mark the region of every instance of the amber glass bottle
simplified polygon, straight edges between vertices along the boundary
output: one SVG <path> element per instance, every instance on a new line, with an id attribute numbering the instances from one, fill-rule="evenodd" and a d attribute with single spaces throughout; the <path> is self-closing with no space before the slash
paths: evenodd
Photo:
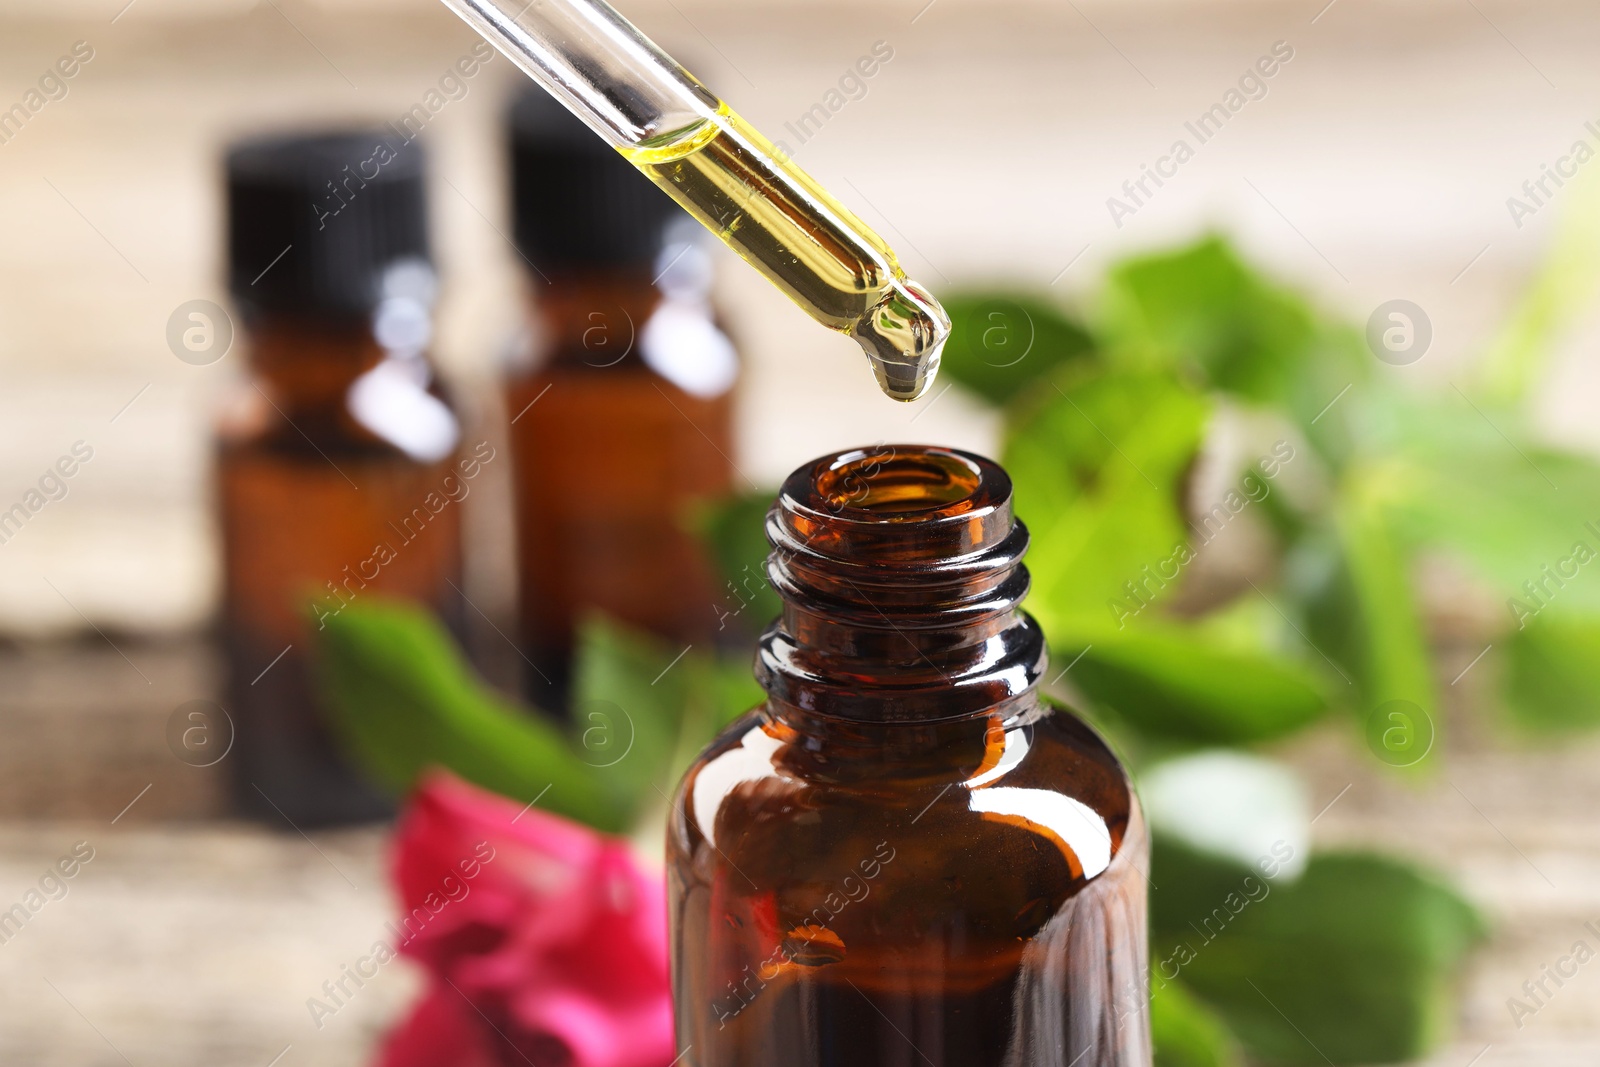
<path id="1" fill-rule="evenodd" d="M 534 348 L 507 382 L 508 415 L 515 469 L 523 632 L 537 673 L 529 693 L 544 706 L 561 704 L 576 624 L 595 611 L 685 644 L 709 641 L 716 632 L 720 604 L 712 571 L 688 525 L 695 501 L 725 494 L 732 477 L 732 406 L 739 361 L 709 304 L 710 262 L 694 224 L 663 194 L 546 93 L 536 90 L 512 107 L 511 130 L 516 243 L 526 263 Z"/>
<path id="2" fill-rule="evenodd" d="M 668 844 L 674 986 L 679 1046 L 694 1067 L 1108 1067 L 1150 1063 L 1146 1005 L 1145 826 L 1127 777 L 1103 741 L 1076 717 L 1037 695 L 1047 656 L 1037 624 L 1017 607 L 1027 589 L 1025 528 L 1012 516 L 1010 481 L 998 465 L 969 453 L 899 445 L 824 457 L 790 476 L 768 518 L 769 576 L 786 606 L 763 637 L 756 668 L 768 701 L 729 728 L 689 769 L 674 803 Z"/>
<path id="3" fill-rule="evenodd" d="M 230 287 L 246 329 L 248 377 L 221 421 L 217 471 L 225 589 L 224 623 L 230 668 L 228 704 L 237 734 L 230 760 L 239 807 L 281 824 L 323 825 L 382 816 L 389 806 L 340 756 L 311 674 L 314 633 L 350 604 L 377 593 L 420 600 L 453 618 L 460 563 L 459 515 L 467 464 L 477 466 L 484 455 L 456 460 L 461 430 L 426 358 L 434 280 L 428 264 L 420 146 L 393 146 L 381 135 L 352 134 L 253 141 L 236 147 L 228 157 Z"/>

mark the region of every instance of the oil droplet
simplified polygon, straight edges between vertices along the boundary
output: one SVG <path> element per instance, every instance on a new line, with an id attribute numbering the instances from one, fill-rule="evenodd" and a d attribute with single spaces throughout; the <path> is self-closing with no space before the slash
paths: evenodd
<path id="1" fill-rule="evenodd" d="M 846 948 L 840 937 L 832 931 L 817 925 L 803 925 L 792 929 L 782 941 L 783 953 L 796 965 L 814 967 L 842 962 L 846 954 Z"/>
<path id="2" fill-rule="evenodd" d="M 881 389 L 894 400 L 913 401 L 924 394 L 934 379 L 941 349 L 950 332 L 950 320 L 936 300 L 919 285 L 905 279 L 894 252 L 884 240 L 720 101 L 715 114 L 642 145 L 623 148 L 621 153 L 712 232 L 824 326 L 853 336 L 866 351 Z"/>
<path id="3" fill-rule="evenodd" d="M 936 299 L 916 282 L 906 279 L 891 281 L 880 300 L 857 322 L 852 334 L 868 355 L 880 388 L 892 399 L 909 402 L 922 396 L 935 379 L 943 346 L 951 331 L 951 320 Z"/>

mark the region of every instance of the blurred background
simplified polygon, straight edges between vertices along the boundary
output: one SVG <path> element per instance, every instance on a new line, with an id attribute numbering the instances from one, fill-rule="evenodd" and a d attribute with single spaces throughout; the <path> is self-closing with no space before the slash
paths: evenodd
<path id="1" fill-rule="evenodd" d="M 201 366 L 179 359 L 168 342 L 169 319 L 191 300 L 233 307 L 227 282 L 225 150 L 243 136 L 393 123 L 432 93 L 479 39 L 433 0 L 0 0 L 0 107 L 21 100 L 68 55 L 78 70 L 13 130 L 0 124 L 0 508 L 21 500 L 77 441 L 93 449 L 66 489 L 0 546 L 0 906 L 10 905 L 81 840 L 95 852 L 66 894 L 0 947 L 0 1057 L 21 1064 L 362 1064 L 420 987 L 416 973 L 391 967 L 323 1027 L 307 1022 L 306 998 L 369 942 L 391 912 L 381 825 L 307 832 L 235 819 L 222 773 L 174 758 L 169 721 L 186 701 L 222 699 L 227 668 L 215 635 L 225 584 L 215 485 L 216 422 L 244 377 L 244 322 L 227 357 Z M 1019 293 L 1091 320 L 1114 265 L 1222 233 L 1257 273 L 1360 334 L 1382 304 L 1409 300 L 1427 321 L 1432 343 L 1412 362 L 1369 361 L 1385 388 L 1441 398 L 1501 431 L 1463 390 L 1481 360 L 1515 329 L 1538 335 L 1538 374 L 1517 402 L 1537 446 L 1579 457 L 1600 450 L 1600 323 L 1586 266 L 1595 200 L 1574 142 L 1600 147 L 1599 14 L 1589 5 L 1541 0 L 1059 0 L 878 0 L 862 4 L 633 0 L 623 11 L 889 240 L 910 274 L 937 292 Z M 1489 939 L 1452 972 L 1421 1057 L 1436 1065 L 1592 1064 L 1600 1053 L 1600 967 L 1583 969 L 1524 1014 L 1508 1003 L 1580 939 L 1600 948 L 1600 838 L 1600 741 L 1581 732 L 1536 741 L 1501 726 L 1494 630 L 1473 623 L 1519 593 L 1514 582 L 1465 598 L 1452 571 L 1419 567 L 1439 685 L 1434 771 L 1401 776 L 1374 759 L 1347 719 L 1328 720 L 1271 743 L 1302 784 L 1316 847 L 1375 846 L 1438 871 L 1486 918 Z M 1000 453 L 1009 415 L 970 387 L 941 385 L 913 406 L 881 397 L 854 343 L 821 330 L 732 255 L 713 247 L 716 307 L 744 362 L 732 420 L 731 489 L 759 493 L 820 452 L 906 439 Z M 498 54 L 433 110 L 426 128 L 429 224 L 439 284 L 433 357 L 461 412 L 466 440 L 510 445 L 502 381 L 526 345 L 528 270 L 514 243 L 505 111 L 524 79 Z M 518 687 L 516 556 L 509 469 L 491 464 L 464 510 L 461 635 L 472 659 L 503 690 Z M 893 56 L 805 142 L 785 133 L 878 45 Z M 1263 56 L 1292 56 L 1203 144 L 1189 129 Z M 1163 184 L 1127 191 L 1182 138 L 1198 148 Z M 1559 162 L 1567 180 L 1526 191 Z M 1558 557 L 1529 549 L 1526 576 Z M 1464 504 L 1462 526 L 1486 519 Z"/>

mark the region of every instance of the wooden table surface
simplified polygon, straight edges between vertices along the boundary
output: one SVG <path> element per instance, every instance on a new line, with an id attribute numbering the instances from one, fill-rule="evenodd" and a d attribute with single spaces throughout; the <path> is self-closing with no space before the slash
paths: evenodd
<path id="1" fill-rule="evenodd" d="M 391 963 L 319 1029 L 305 1003 L 380 936 L 390 914 L 381 829 L 302 834 L 221 819 L 217 775 L 180 764 L 165 748 L 165 724 L 174 707 L 215 687 L 215 663 L 203 642 L 125 649 L 149 682 L 104 644 L 0 653 L 0 707 L 10 743 L 0 750 L 0 911 L 10 907 L 79 841 L 95 850 L 62 899 L 51 901 L 0 948 L 0 1063 L 52 1067 L 269 1067 L 367 1064 L 375 1040 L 415 996 L 419 978 L 406 961 Z M 1591 1067 L 1600 1062 L 1600 963 L 1584 969 L 1519 1030 L 1505 1002 L 1579 939 L 1600 944 L 1583 926 L 1600 915 L 1600 741 L 1521 749 L 1483 724 L 1470 676 L 1442 728 L 1443 766 L 1431 776 L 1413 780 L 1386 770 L 1361 751 L 1346 724 L 1331 722 L 1284 753 L 1310 782 L 1315 810 L 1338 798 L 1314 824 L 1318 846 L 1374 844 L 1429 864 L 1451 877 L 1492 918 L 1494 937 L 1462 973 L 1454 1036 L 1429 1067 Z"/>

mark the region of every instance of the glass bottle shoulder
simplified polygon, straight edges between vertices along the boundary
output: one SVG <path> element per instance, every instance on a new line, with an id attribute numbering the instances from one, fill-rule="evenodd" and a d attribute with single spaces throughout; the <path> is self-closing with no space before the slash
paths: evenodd
<path id="1" fill-rule="evenodd" d="M 536 289 L 531 306 L 531 332 L 508 374 L 512 390 L 541 389 L 557 378 L 581 390 L 586 382 L 601 387 L 618 387 L 621 381 L 635 379 L 653 391 L 658 385 L 672 386 L 693 400 L 710 401 L 726 398 L 738 380 L 741 360 L 724 322 L 710 298 L 708 273 L 687 269 L 704 258 L 704 251 L 684 249 L 680 255 L 668 258 L 654 283 L 644 276 L 599 274 L 570 278 Z"/>
<path id="2" fill-rule="evenodd" d="M 675 874 L 687 883 L 716 880 L 721 867 L 735 872 L 726 885 L 741 894 L 772 895 L 781 926 L 799 924 L 814 907 L 865 889 L 889 894 L 897 904 L 872 909 L 874 926 L 904 924 L 910 930 L 962 921 L 974 936 L 1002 939 L 1031 936 L 1070 898 L 1114 868 L 1143 867 L 1144 832 L 1136 798 L 1119 762 L 1096 734 L 1067 709 L 1039 705 L 1003 724 L 994 716 L 909 751 L 893 731 L 930 727 L 870 727 L 832 745 L 793 729 L 761 707 L 733 724 L 689 769 L 673 806 L 669 851 Z"/>
<path id="3" fill-rule="evenodd" d="M 223 452 L 235 455 L 260 454 L 289 459 L 299 456 L 319 463 L 342 456 L 352 459 L 432 466 L 450 457 L 460 445 L 464 427 L 450 397 L 430 363 L 420 355 L 403 358 L 380 357 L 353 371 L 342 367 L 275 366 L 267 372 L 254 368 L 233 385 L 219 415 L 218 435 Z"/>

